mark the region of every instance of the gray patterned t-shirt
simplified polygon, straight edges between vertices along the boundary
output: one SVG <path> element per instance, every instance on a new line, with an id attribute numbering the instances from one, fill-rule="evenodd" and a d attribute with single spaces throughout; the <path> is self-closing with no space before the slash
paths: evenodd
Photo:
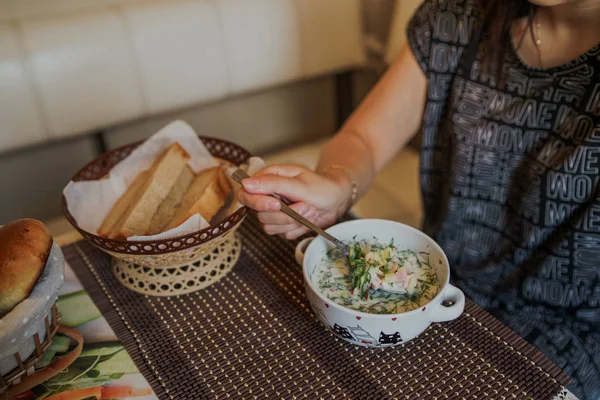
<path id="1" fill-rule="evenodd" d="M 500 89 L 489 74 L 483 72 L 481 61 L 485 46 L 493 46 L 484 34 L 479 42 L 473 40 L 480 12 L 473 1 L 426 0 L 410 21 L 407 31 L 409 45 L 428 79 L 427 101 L 424 114 L 421 162 L 421 183 L 425 209 L 424 230 L 440 244 L 449 258 L 454 282 L 469 296 L 538 348 L 576 381 L 570 388 L 579 398 L 600 399 L 600 198 L 597 190 L 600 177 L 600 47 L 595 47 L 577 59 L 556 68 L 538 70 L 524 66 L 512 45 L 504 56 L 505 85 Z"/>

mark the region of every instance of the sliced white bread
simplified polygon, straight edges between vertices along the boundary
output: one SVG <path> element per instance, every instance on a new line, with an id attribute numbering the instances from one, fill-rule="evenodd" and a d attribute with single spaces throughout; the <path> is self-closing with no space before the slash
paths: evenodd
<path id="1" fill-rule="evenodd" d="M 194 180 L 195 176 L 194 172 L 187 166 L 186 166 L 177 179 L 167 197 L 161 204 L 152 219 L 146 235 L 153 235 L 164 232 L 168 224 L 170 223 L 178 209 L 181 207 L 183 198 L 189 189 Z"/>
<path id="2" fill-rule="evenodd" d="M 188 162 L 190 156 L 178 143 L 174 143 L 157 159 L 144 177 L 138 177 L 130 186 L 126 192 L 113 208 L 105 220 L 99 231 L 100 235 L 113 239 L 124 240 L 128 237 L 136 235 L 145 235 L 148 231 L 153 217 L 163 202 L 168 196 Z"/>
<path id="3" fill-rule="evenodd" d="M 127 215 L 134 205 L 139 192 L 145 185 L 153 169 L 151 168 L 140 173 L 127 189 L 125 193 L 120 197 L 104 220 L 98 231 L 98 234 L 103 237 L 108 237 L 112 229 L 118 224 L 120 219 Z"/>
<path id="4" fill-rule="evenodd" d="M 180 207 L 166 229 L 171 229 L 178 226 L 194 214 L 199 213 L 209 224 L 214 216 L 225 203 L 225 199 L 232 189 L 231 185 L 220 167 L 215 167 L 206 170 L 197 175 L 183 199 Z"/>

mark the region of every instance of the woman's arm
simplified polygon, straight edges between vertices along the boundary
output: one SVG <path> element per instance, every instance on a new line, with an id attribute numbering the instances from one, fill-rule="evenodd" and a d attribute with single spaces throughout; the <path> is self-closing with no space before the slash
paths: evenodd
<path id="1" fill-rule="evenodd" d="M 276 165 L 267 167 L 251 178 L 244 181 L 242 190 L 238 191 L 238 198 L 245 205 L 257 211 L 259 220 L 263 223 L 265 231 L 270 234 L 281 234 L 290 239 L 295 238 L 305 233 L 307 229 L 279 211 L 279 203 L 267 195 L 275 193 L 286 197 L 294 203 L 291 208 L 321 227 L 329 226 L 350 207 L 353 189 L 352 181 L 356 183 L 358 195 L 364 194 L 373 181 L 375 176 L 416 133 L 421 123 L 428 81 L 409 48 L 405 46 L 397 61 L 393 64 L 345 124 L 337 135 L 323 150 L 318 166 L 317 173 L 298 166 Z"/>
<path id="2" fill-rule="evenodd" d="M 422 119 L 426 96 L 427 80 L 409 48 L 405 45 L 400 55 L 348 120 L 335 138 L 328 143 L 321 154 L 317 169 L 318 173 L 328 169 L 327 175 L 338 180 L 348 179 L 340 169 L 330 169 L 331 165 L 341 165 L 356 182 L 359 196 L 368 190 L 377 174 L 406 144 L 418 131 Z"/>

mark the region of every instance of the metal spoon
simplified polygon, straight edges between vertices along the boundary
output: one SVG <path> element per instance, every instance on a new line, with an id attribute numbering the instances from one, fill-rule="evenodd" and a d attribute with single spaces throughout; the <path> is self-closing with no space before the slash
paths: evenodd
<path id="1" fill-rule="evenodd" d="M 280 201 L 281 211 L 308 228 L 314 232 L 322 236 L 328 240 L 338 248 L 339 248 L 342 253 L 345 257 L 349 265 L 350 248 L 340 240 L 334 237 L 317 226 L 310 221 L 299 214 L 289 207 L 283 199 L 275 195 L 269 195 Z M 232 175 L 233 180 L 241 184 L 242 180 L 250 178 L 249 174 L 238 168 Z"/>
<path id="2" fill-rule="evenodd" d="M 303 217 L 288 206 L 288 201 L 277 195 L 268 195 L 280 201 L 281 211 L 311 230 L 327 239 L 339 249 L 345 257 L 348 264 L 350 266 L 349 258 L 350 254 L 350 247 L 312 223 L 312 222 Z M 250 176 L 244 171 L 238 168 L 232 175 L 232 179 L 242 185 L 242 180 L 250 178 Z M 406 289 L 402 288 L 397 289 L 392 287 L 387 283 L 383 288 L 376 289 L 390 293 L 403 294 L 407 293 Z"/>

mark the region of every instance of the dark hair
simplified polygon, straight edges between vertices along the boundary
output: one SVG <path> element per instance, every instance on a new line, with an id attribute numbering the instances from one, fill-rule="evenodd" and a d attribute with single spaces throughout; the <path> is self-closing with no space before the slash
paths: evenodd
<path id="1" fill-rule="evenodd" d="M 522 42 L 526 32 L 529 31 L 533 38 L 533 18 L 537 7 L 527 0 L 478 0 L 483 13 L 482 28 L 484 33 L 489 39 L 489 43 L 493 43 L 493 46 L 487 46 L 484 56 L 483 68 L 487 71 L 493 74 L 497 82 L 501 82 L 503 77 L 502 65 L 503 61 L 503 56 L 511 44 L 512 27 L 515 20 L 527 16 L 528 18 L 528 26 L 524 31 L 516 46 L 518 48 Z"/>

